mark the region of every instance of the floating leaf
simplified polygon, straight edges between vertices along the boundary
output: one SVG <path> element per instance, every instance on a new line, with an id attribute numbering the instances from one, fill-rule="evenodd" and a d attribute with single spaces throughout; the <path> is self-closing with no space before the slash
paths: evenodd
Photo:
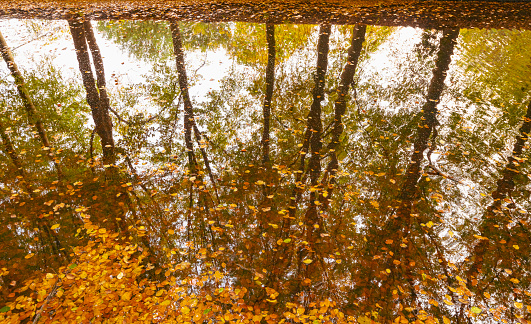
<path id="1" fill-rule="evenodd" d="M 474 306 L 474 307 L 471 308 L 471 312 L 475 314 L 479 314 L 483 311 L 479 308 Z"/>

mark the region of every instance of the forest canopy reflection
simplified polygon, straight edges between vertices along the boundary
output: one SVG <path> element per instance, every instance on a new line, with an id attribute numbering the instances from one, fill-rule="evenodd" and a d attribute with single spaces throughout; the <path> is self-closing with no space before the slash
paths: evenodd
<path id="1" fill-rule="evenodd" d="M 307 25 L 233 22 L 131 21 L 91 21 L 79 13 L 62 22 L 17 21 L 16 28 L 1 28 L 0 49 L 4 61 L 0 97 L 0 220 L 0 321 L 8 323 L 98 323 L 102 322 L 253 323 L 530 323 L 531 311 L 528 135 L 531 129 L 529 32 L 517 30 L 423 29 L 361 25 Z M 31 46 L 41 55 L 30 57 L 19 52 Z M 45 52 L 51 46 L 58 48 L 63 59 Z M 17 38 L 27 34 L 29 42 Z"/>

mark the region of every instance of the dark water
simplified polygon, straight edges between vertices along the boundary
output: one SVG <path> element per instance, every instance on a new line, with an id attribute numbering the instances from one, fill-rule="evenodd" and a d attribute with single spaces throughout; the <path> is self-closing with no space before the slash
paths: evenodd
<path id="1" fill-rule="evenodd" d="M 299 20 L 281 24 L 274 19 L 214 19 L 210 22 L 167 20 L 171 11 L 159 9 L 162 20 L 103 20 L 102 8 L 70 16 L 57 7 L 54 15 L 43 8 L 4 8 L 0 29 L 4 39 L 0 102 L 0 286 L 0 321 L 8 323 L 192 322 L 331 323 L 527 323 L 531 320 L 529 143 L 531 128 L 531 33 L 525 29 L 526 17 L 515 13 L 513 4 L 497 4 L 505 29 L 478 29 L 469 27 L 489 25 L 478 14 L 452 19 L 451 6 L 443 7 L 440 19 L 402 15 L 394 8 L 395 23 L 332 24 L 322 15 L 301 12 Z M 414 5 L 428 12 L 434 2 Z M 293 12 L 269 9 L 279 17 Z M 52 20 L 26 19 L 28 14 Z M 126 14 L 109 9 L 108 16 Z M 144 8 L 140 12 L 158 13 Z"/>

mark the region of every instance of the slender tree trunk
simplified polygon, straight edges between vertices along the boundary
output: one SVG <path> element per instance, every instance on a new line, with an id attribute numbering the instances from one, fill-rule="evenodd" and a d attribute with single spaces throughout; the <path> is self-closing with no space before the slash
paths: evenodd
<path id="1" fill-rule="evenodd" d="M 346 111 L 347 104 L 346 100 L 358 63 L 359 58 L 361 54 L 363 42 L 365 41 L 366 25 L 356 25 L 352 31 L 352 36 L 351 45 L 348 50 L 347 61 L 340 77 L 340 83 L 337 92 L 338 96 L 335 103 L 334 110 L 334 122 L 332 132 L 332 138 L 327 147 L 328 152 L 331 156 L 326 171 L 329 181 L 329 186 L 328 195 L 331 195 L 331 192 L 335 183 L 335 175 L 337 172 L 339 165 L 337 154 L 340 138 L 343 133 L 344 128 L 342 118 Z"/>
<path id="2" fill-rule="evenodd" d="M 322 24 L 319 29 L 318 52 L 317 65 L 315 79 L 315 85 L 313 91 L 313 100 L 307 120 L 307 124 L 300 153 L 301 153 L 299 168 L 295 172 L 295 182 L 294 187 L 290 195 L 290 200 L 288 208 L 289 217 L 283 217 L 280 231 L 280 235 L 282 239 L 288 238 L 290 234 L 291 219 L 295 219 L 298 204 L 304 189 L 303 179 L 306 168 L 306 155 L 311 148 L 311 157 L 308 166 L 310 174 L 312 186 L 317 185 L 320 172 L 320 151 L 322 146 L 321 139 L 322 126 L 321 117 L 321 102 L 324 98 L 325 77 L 327 68 L 329 47 L 329 38 L 332 27 L 328 24 Z M 279 260 L 270 274 L 268 281 L 276 290 L 279 286 L 279 280 L 288 269 L 292 260 L 293 253 L 287 245 L 282 245 L 276 253 L 274 258 Z M 315 242 L 313 229 L 313 225 L 318 224 L 318 216 L 317 205 L 315 204 L 316 194 L 313 192 L 310 193 L 310 205 L 308 210 L 305 215 L 306 228 L 305 229 L 305 235 L 313 242 Z M 310 252 L 314 252 L 315 243 L 298 251 L 299 262 Z M 298 265 L 300 281 L 311 271 L 301 265 Z M 294 293 L 300 292 L 301 286 L 299 281 L 297 286 L 292 289 Z"/>
<path id="3" fill-rule="evenodd" d="M 217 195 L 217 189 L 215 180 L 211 168 L 206 150 L 202 146 L 203 139 L 195 121 L 195 116 L 193 110 L 193 106 L 189 95 L 186 68 L 184 60 L 184 53 L 182 45 L 182 39 L 178 23 L 176 20 L 170 20 L 170 27 L 172 35 L 172 40 L 178 75 L 178 80 L 184 105 L 184 112 L 185 144 L 188 156 L 190 171 L 193 175 L 197 173 L 198 166 L 194 151 L 192 139 L 192 132 L 193 132 L 196 140 L 200 146 L 200 150 L 208 175 Z"/>
<path id="4" fill-rule="evenodd" d="M 115 156 L 112 122 L 109 112 L 108 102 L 101 98 L 98 90 L 96 84 L 92 70 L 90 58 L 87 46 L 87 38 L 85 30 L 85 25 L 83 17 L 75 16 L 68 20 L 69 25 L 75 48 L 78 62 L 83 81 L 84 86 L 86 90 L 86 97 L 92 113 L 96 128 L 96 132 L 100 138 L 103 152 L 103 158 L 104 164 L 112 166 L 116 163 L 116 154 Z M 103 77 L 103 68 L 98 50 L 96 56 L 96 71 Z M 101 89 L 105 89 L 104 76 L 103 81 L 98 79 Z M 92 38 L 93 47 L 95 45 L 94 38 Z M 115 170 L 112 167 L 108 169 Z"/>
<path id="5" fill-rule="evenodd" d="M 63 173 L 58 161 L 54 157 L 53 151 L 48 138 L 47 133 L 41 120 L 27 88 L 23 77 L 14 60 L 13 55 L 2 34 L 0 32 L 0 52 L 10 71 L 15 81 L 16 86 L 23 103 L 28 116 L 29 123 L 35 126 L 36 128 L 42 143 L 52 160 L 56 169 L 59 179 L 63 178 Z"/>
<path id="6" fill-rule="evenodd" d="M 328 63 L 329 41 L 331 30 L 330 24 L 324 24 L 320 26 L 318 43 L 317 70 L 316 68 L 315 85 L 313 91 L 313 100 L 308 117 L 307 125 L 307 129 L 310 133 L 310 157 L 308 163 L 309 175 L 311 188 L 309 198 L 309 207 L 305 215 L 304 223 L 305 225 L 305 238 L 308 243 L 300 253 L 300 262 L 308 257 L 315 261 L 303 266 L 303 276 L 311 280 L 315 283 L 318 278 L 319 274 L 316 267 L 319 267 L 321 257 L 318 245 L 320 242 L 320 234 L 322 231 L 322 222 L 319 216 L 318 206 L 316 203 L 319 197 L 319 180 L 321 173 L 322 130 L 321 109 L 321 102 L 324 100 L 325 78 Z"/>
<path id="7" fill-rule="evenodd" d="M 74 15 L 68 21 L 76 52 L 78 63 L 86 93 L 86 99 L 91 109 L 92 115 L 95 125 L 95 130 L 100 138 L 103 154 L 103 162 L 106 169 L 106 176 L 111 185 L 106 189 L 112 197 L 116 195 L 118 204 L 116 205 L 109 205 L 104 212 L 112 215 L 113 219 L 114 228 L 110 228 L 117 232 L 122 231 L 125 237 L 130 236 L 125 218 L 126 213 L 122 207 L 130 203 L 130 198 L 128 192 L 118 183 L 119 173 L 116 165 L 116 151 L 113 136 L 113 127 L 112 120 L 109 113 L 110 108 L 105 86 L 105 78 L 102 59 L 92 31 L 91 25 L 84 20 L 84 16 Z M 91 62 L 87 42 L 90 46 L 95 63 L 97 78 L 97 82 L 92 71 Z"/>
<path id="8" fill-rule="evenodd" d="M 391 253 L 385 254 L 374 271 L 376 276 L 385 281 L 384 286 L 390 288 L 382 289 L 374 295 L 380 295 L 380 300 L 390 302 L 386 304 L 380 304 L 385 310 L 381 315 L 388 320 L 393 316 L 393 304 L 390 287 L 396 286 L 395 280 L 401 283 L 405 280 L 406 284 L 410 287 L 410 296 L 406 302 L 413 308 L 417 299 L 417 294 L 414 288 L 414 275 L 411 271 L 411 256 L 415 249 L 410 241 L 406 247 L 400 245 L 407 241 L 413 219 L 411 215 L 413 206 L 417 196 L 417 187 L 421 172 L 421 164 L 424 158 L 424 152 L 429 146 L 430 136 L 436 137 L 436 128 L 439 124 L 437 118 L 437 107 L 443 92 L 444 84 L 456 41 L 459 35 L 459 29 L 445 29 L 440 44 L 433 72 L 425 102 L 422 108 L 422 116 L 414 146 L 414 151 L 411 157 L 410 162 L 405 174 L 405 178 L 399 193 L 400 205 L 388 224 L 371 242 L 381 242 L 381 236 L 393 243 L 384 245 Z M 386 269 L 396 269 L 403 276 L 397 278 L 396 275 L 380 275 Z M 369 268 L 372 266 L 368 264 L 364 266 Z"/>
<path id="9" fill-rule="evenodd" d="M 99 47 L 97 44 L 91 23 L 89 20 L 84 20 L 83 25 L 84 30 L 87 41 L 94 63 L 97 81 L 97 86 L 99 94 L 101 104 L 103 105 L 103 109 L 107 111 L 111 110 L 110 101 L 106 89 L 106 83 L 104 66 L 103 61 Z"/>
<path id="10" fill-rule="evenodd" d="M 426 101 L 422 108 L 422 119 L 414 146 L 414 152 L 411 158 L 411 162 L 406 171 L 406 178 L 401 189 L 401 199 L 405 202 L 410 202 L 416 197 L 416 188 L 420 175 L 421 164 L 424 152 L 429 147 L 429 137 L 438 125 L 437 116 L 438 111 L 437 106 L 439 102 L 444 88 L 444 84 L 456 41 L 459 34 L 459 29 L 445 29 L 441 38 L 440 45 L 432 78 L 428 90 Z M 400 216 L 405 216 L 409 217 L 409 208 L 407 208 L 398 214 Z"/>
<path id="11" fill-rule="evenodd" d="M 275 31 L 275 25 L 268 23 L 266 26 L 266 36 L 268 47 L 268 57 L 266 71 L 266 89 L 263 107 L 263 130 L 261 144 L 262 142 L 262 164 L 267 164 L 270 160 L 270 121 L 272 97 L 273 96 L 275 77 L 275 60 L 276 56 Z"/>
<path id="12" fill-rule="evenodd" d="M 502 178 L 497 181 L 497 188 L 491 195 L 493 202 L 487 209 L 479 229 L 482 237 L 488 237 L 488 231 L 493 229 L 496 224 L 497 227 L 496 232 L 503 231 L 509 221 L 508 217 L 500 216 L 504 199 L 510 196 L 515 187 L 514 179 L 519 172 L 519 159 L 523 152 L 523 149 L 528 139 L 531 132 L 531 100 L 528 104 L 526 114 L 524 117 L 524 121 L 519 130 L 519 133 L 514 144 L 511 155 L 508 159 L 508 163 L 502 172 Z M 467 278 L 471 283 L 477 277 L 484 263 L 485 255 L 493 244 L 490 239 L 479 239 L 475 245 L 472 252 L 471 257 L 473 261 L 466 272 Z"/>
<path id="13" fill-rule="evenodd" d="M 313 99 L 310 111 L 307 117 L 307 125 L 303 140 L 302 146 L 300 152 L 300 161 L 299 168 L 296 173 L 295 187 L 290 198 L 291 199 L 289 209 L 290 217 L 295 218 L 296 206 L 302 192 L 303 185 L 302 180 L 306 170 L 306 156 L 310 150 L 312 140 L 315 130 L 319 132 L 319 138 L 321 135 L 322 129 L 320 113 L 321 113 L 321 102 L 324 98 L 324 77 L 326 73 L 327 66 L 328 44 L 331 27 L 329 24 L 320 25 L 318 47 L 318 55 L 317 68 L 315 78 L 315 86 L 313 90 Z M 319 130 L 311 128 L 314 127 L 319 128 L 318 125 L 321 125 Z M 326 54 L 322 51 L 326 49 Z M 311 175 L 311 168 L 309 165 L 310 173 Z M 323 54 L 325 60 L 323 63 Z"/>
<path id="14" fill-rule="evenodd" d="M 193 124 L 195 123 L 195 119 L 193 111 L 193 107 L 189 95 L 188 86 L 185 63 L 184 62 L 184 53 L 182 47 L 182 41 L 179 27 L 177 21 L 170 21 L 170 27 L 172 35 L 172 40 L 178 75 L 178 80 L 184 105 L 184 119 L 185 141 L 185 145 L 188 157 L 190 173 L 195 175 L 197 172 L 197 163 L 194 151 L 192 139 Z"/>

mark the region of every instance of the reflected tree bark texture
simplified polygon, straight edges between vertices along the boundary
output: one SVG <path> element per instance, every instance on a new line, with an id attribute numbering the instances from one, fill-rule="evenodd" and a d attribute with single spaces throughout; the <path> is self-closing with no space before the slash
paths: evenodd
<path id="1" fill-rule="evenodd" d="M 179 26 L 177 21 L 172 20 L 170 23 L 170 27 L 172 35 L 172 40 L 178 75 L 179 85 L 183 99 L 185 116 L 184 114 L 185 141 L 191 173 L 196 175 L 198 165 L 195 156 L 192 139 L 192 131 L 194 134 L 195 138 L 199 145 L 204 164 L 210 179 L 215 189 L 216 186 L 214 176 L 213 176 L 209 158 L 204 147 L 206 143 L 201 133 L 198 129 L 193 108 L 188 89 L 189 89 L 184 58 L 184 54 Z"/>
<path id="2" fill-rule="evenodd" d="M 365 41 L 366 25 L 356 25 L 352 31 L 352 41 L 347 53 L 347 62 L 340 77 L 340 83 L 337 90 L 337 98 L 334 107 L 334 118 L 332 132 L 332 137 L 326 148 L 330 156 L 330 160 L 326 168 L 326 172 L 323 181 L 323 193 L 326 192 L 327 196 L 331 196 L 335 182 L 335 178 L 339 167 L 339 163 L 337 153 L 341 137 L 344 131 L 344 125 L 342 119 L 346 112 L 347 106 L 347 96 L 355 74 L 358 63 L 362 50 L 363 42 Z M 323 199 L 325 204 L 328 205 L 328 199 Z"/>
<path id="3" fill-rule="evenodd" d="M 518 256 L 506 251 L 505 246 L 518 243 L 512 237 L 510 231 L 511 223 L 515 221 L 510 211 L 517 207 L 512 197 L 512 192 L 517 189 L 515 179 L 521 171 L 520 164 L 524 162 L 522 155 L 531 130 L 531 102 L 529 102 L 523 118 L 523 122 L 518 131 L 515 142 L 511 151 L 511 155 L 507 158 L 508 162 L 501 172 L 501 177 L 497 182 L 496 188 L 491 194 L 493 201 L 487 208 L 478 230 L 480 234 L 473 247 L 469 257 L 471 262 L 466 269 L 466 277 L 473 292 L 483 294 L 489 285 L 491 278 L 496 276 L 495 271 L 489 264 L 502 264 L 509 269 L 513 267 L 513 262 L 518 262 Z M 522 228 L 524 237 L 530 240 L 529 230 L 525 229 L 526 220 L 516 220 L 516 228 Z M 478 286 L 478 279 L 482 278 L 483 283 Z M 486 258 L 494 259 L 487 263 Z"/>
<path id="4" fill-rule="evenodd" d="M 297 260 L 300 273 L 298 280 L 303 284 L 320 283 L 322 271 L 325 271 L 322 260 L 323 256 L 320 246 L 320 236 L 322 225 L 317 204 L 319 185 L 319 180 L 321 173 L 322 129 L 321 108 L 321 103 L 324 99 L 325 80 L 328 64 L 329 43 L 331 28 L 330 24 L 322 24 L 319 28 L 319 37 L 317 47 L 318 53 L 316 71 L 314 80 L 315 84 L 312 93 L 313 100 L 308 115 L 306 130 L 303 146 L 306 150 L 303 152 L 310 153 L 308 165 L 304 166 L 306 154 L 301 154 L 301 167 L 299 171 L 304 170 L 303 173 L 309 173 L 310 185 L 314 190 L 310 192 L 308 206 L 303 219 L 305 226 L 304 235 L 307 245 L 303 247 L 298 251 Z M 304 303 L 309 303 L 306 291 Z M 303 182 L 300 186 L 305 186 Z"/>
<path id="5" fill-rule="evenodd" d="M 371 304 L 378 302 L 383 308 L 381 314 L 386 320 L 391 320 L 396 310 L 402 305 L 416 305 L 418 301 L 417 290 L 415 288 L 417 277 L 414 255 L 416 252 L 412 242 L 412 223 L 417 221 L 414 206 L 418 199 L 417 192 L 417 185 L 422 172 L 421 164 L 424 159 L 424 153 L 430 145 L 430 139 L 435 139 L 437 133 L 436 128 L 439 124 L 437 117 L 438 112 L 437 107 L 442 95 L 444 84 L 456 41 L 459 35 L 459 29 L 448 29 L 443 32 L 425 102 L 421 111 L 421 119 L 413 146 L 413 153 L 405 173 L 403 182 L 400 188 L 398 206 L 387 222 L 368 243 L 377 243 L 385 253 L 383 262 L 378 259 L 365 260 L 362 266 L 371 269 L 370 275 L 359 283 L 363 287 L 370 287 L 373 280 L 379 283 L 381 289 L 364 289 L 364 303 Z M 404 297 L 398 299 L 399 303 L 395 303 L 393 295 L 399 296 L 391 291 L 397 291 L 396 287 L 405 283 L 409 294 L 400 294 Z"/>
<path id="6" fill-rule="evenodd" d="M 275 32 L 275 24 L 266 24 L 266 35 L 268 51 L 268 55 L 265 80 L 266 80 L 266 89 L 263 107 L 263 128 L 261 144 L 262 142 L 262 163 L 266 164 L 270 162 L 270 124 L 271 106 L 275 80 L 275 59 L 276 55 Z"/>
<path id="7" fill-rule="evenodd" d="M 68 22 L 70 29 L 83 82 L 86 92 L 86 98 L 92 112 L 92 116 L 96 126 L 96 132 L 100 138 L 102 147 L 104 164 L 111 166 L 108 170 L 114 170 L 113 166 L 116 162 L 116 157 L 114 148 L 113 127 L 109 111 L 108 99 L 105 95 L 105 90 L 102 97 L 96 86 L 96 82 L 92 71 L 91 62 L 87 46 L 87 38 L 85 28 L 90 26 L 90 23 L 85 23 L 84 18 L 79 16 L 73 16 Z M 96 70 L 100 77 L 98 81 L 104 91 L 105 87 L 103 72 L 103 65 L 93 38 L 89 41 L 94 49 L 95 57 Z"/>

